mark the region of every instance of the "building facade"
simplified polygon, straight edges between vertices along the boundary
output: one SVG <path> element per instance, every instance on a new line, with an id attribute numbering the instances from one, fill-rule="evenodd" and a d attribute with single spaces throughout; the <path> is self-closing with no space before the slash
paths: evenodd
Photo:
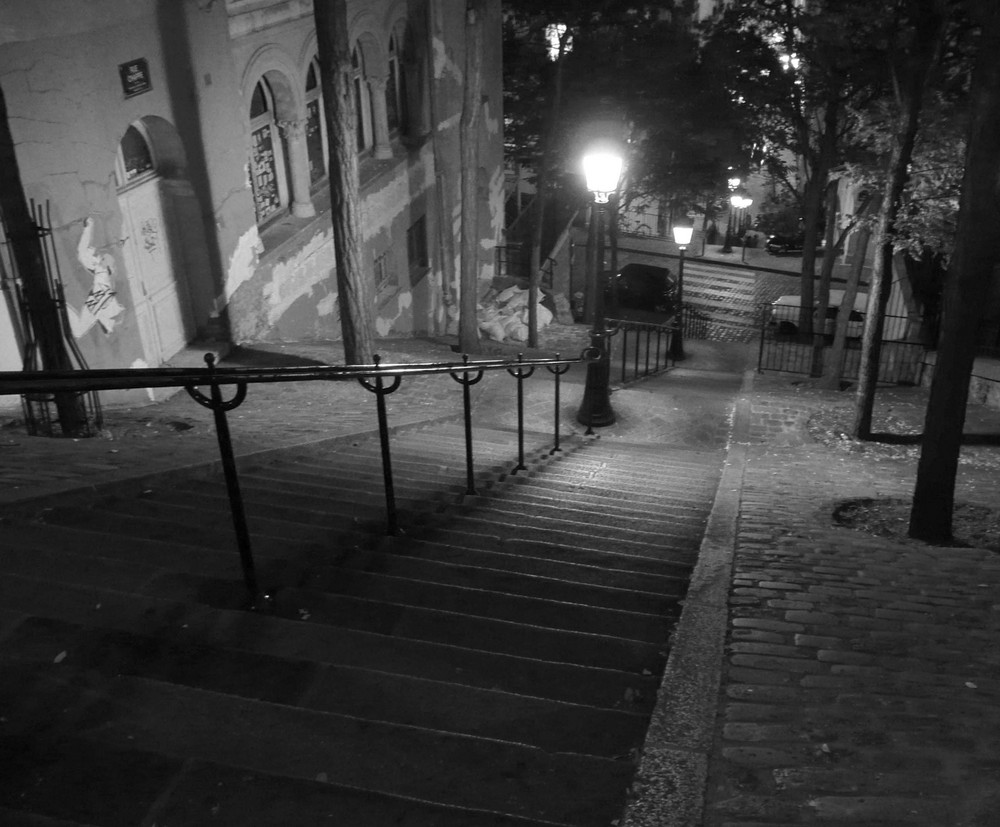
<path id="1" fill-rule="evenodd" d="M 51 215 L 51 244 L 65 295 L 69 332 L 91 367 L 159 366 L 200 342 L 340 338 L 328 178 L 328 148 L 312 0 L 8 0 L 0 33 L 0 77 L 19 173 L 27 198 Z M 457 325 L 460 215 L 465 208 L 479 214 L 479 283 L 488 288 L 503 220 L 502 96 L 499 0 L 489 3 L 485 20 L 469 21 L 464 0 L 356 0 L 348 3 L 348 34 L 352 52 L 364 267 L 376 290 L 376 334 L 382 337 L 447 332 Z M 477 204 L 461 205 L 460 130 L 466 39 L 471 24 L 484 26 L 482 113 L 478 120 Z M 22 337 L 15 307 L 0 307 L 0 341 L 5 343 L 2 370 L 22 367 L 10 346 Z M 4 278 L 13 279 L 8 259 Z"/>

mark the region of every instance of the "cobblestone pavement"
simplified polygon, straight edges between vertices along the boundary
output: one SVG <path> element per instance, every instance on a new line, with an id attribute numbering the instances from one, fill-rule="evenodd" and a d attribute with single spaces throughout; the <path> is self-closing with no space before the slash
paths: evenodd
<path id="1" fill-rule="evenodd" d="M 828 448 L 811 441 L 805 427 L 811 412 L 839 401 L 831 392 L 801 392 L 786 379 L 759 378 L 751 398 L 751 417 L 734 552 L 725 655 L 703 824 L 730 827 L 768 825 L 993 825 L 1000 796 L 1000 556 L 981 549 L 931 547 L 914 541 L 894 542 L 833 525 L 831 515 L 838 501 L 859 497 L 910 497 L 916 468 L 910 457 L 888 461 Z M 995 471 L 962 465 L 956 499 L 997 508 Z M 999 412 L 979 408 L 970 412 L 978 427 L 1000 432 Z M 890 392 L 891 404 L 906 404 L 907 391 Z"/>

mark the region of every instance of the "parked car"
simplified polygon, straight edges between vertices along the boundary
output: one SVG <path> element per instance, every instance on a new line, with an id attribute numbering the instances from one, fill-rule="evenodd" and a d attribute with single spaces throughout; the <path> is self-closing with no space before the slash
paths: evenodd
<path id="1" fill-rule="evenodd" d="M 801 295 L 787 295 L 780 297 L 771 304 L 770 322 L 780 334 L 791 335 L 798 332 L 799 313 L 801 305 Z M 862 334 L 864 319 L 868 301 L 868 293 L 858 293 L 855 298 L 854 307 L 849 317 L 847 336 L 851 338 L 859 338 Z M 834 335 L 836 322 L 844 294 L 844 290 L 830 290 L 829 301 L 825 316 L 825 322 L 823 332 L 827 335 Z M 814 310 L 814 325 L 816 325 L 816 311 Z"/>
<path id="2" fill-rule="evenodd" d="M 613 276 L 607 288 L 605 299 L 607 308 L 614 313 L 622 309 L 670 315 L 675 310 L 675 282 L 669 268 L 639 263 L 629 263 Z"/>
<path id="3" fill-rule="evenodd" d="M 774 255 L 781 255 L 793 253 L 801 253 L 804 248 L 804 233 L 794 234 L 795 235 L 777 234 L 773 234 L 768 237 L 764 248 L 770 253 Z M 820 239 L 818 247 L 819 251 L 825 247 L 825 239 Z"/>

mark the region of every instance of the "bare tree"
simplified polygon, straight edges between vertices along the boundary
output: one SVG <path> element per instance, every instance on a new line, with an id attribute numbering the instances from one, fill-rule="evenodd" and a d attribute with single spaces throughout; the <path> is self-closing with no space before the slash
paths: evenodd
<path id="1" fill-rule="evenodd" d="M 328 162 L 331 212 L 335 249 L 336 277 L 345 360 L 349 364 L 369 364 L 374 356 L 373 286 L 361 263 L 361 237 L 359 207 L 359 173 L 356 143 L 356 119 L 351 52 L 348 36 L 347 0 L 324 0 L 313 4 L 329 147 Z"/>
<path id="2" fill-rule="evenodd" d="M 544 236 L 546 203 L 548 196 L 551 158 L 550 150 L 561 104 L 564 58 L 572 31 L 566 26 L 559 35 L 557 53 L 553 58 L 555 63 L 551 86 L 551 105 L 547 108 L 541 140 L 536 181 L 536 191 L 529 263 L 528 338 L 528 347 L 538 347 L 538 314 L 539 288 L 541 272 L 541 252 Z"/>
<path id="3" fill-rule="evenodd" d="M 976 332 L 1000 252 L 1000 238 L 993 230 L 1000 220 L 999 202 L 1000 160 L 995 148 L 1000 129 L 1000 63 L 996 59 L 1000 45 L 1000 7 L 992 0 L 979 0 L 971 9 L 982 27 L 971 87 L 972 108 L 955 246 L 945 287 L 943 328 L 925 421 L 923 441 L 909 526 L 909 535 L 932 543 L 951 540 L 955 486 L 971 373 L 975 357 Z"/>

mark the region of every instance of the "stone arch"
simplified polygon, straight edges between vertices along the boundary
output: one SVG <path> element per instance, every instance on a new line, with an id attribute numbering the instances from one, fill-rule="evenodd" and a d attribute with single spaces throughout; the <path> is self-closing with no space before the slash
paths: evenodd
<path id="1" fill-rule="evenodd" d="M 314 59 L 318 58 L 318 39 L 314 30 L 311 30 L 304 42 L 298 56 L 298 66 L 299 76 L 304 84 L 309 69 Z"/>
<path id="2" fill-rule="evenodd" d="M 241 90 L 248 107 L 256 85 L 262 78 L 266 78 L 274 99 L 276 118 L 280 120 L 295 120 L 303 117 L 304 107 L 304 74 L 296 61 L 275 45 L 267 45 L 257 50 L 248 61 L 241 78 Z"/>
<path id="3" fill-rule="evenodd" d="M 386 73 L 387 38 L 382 27 L 370 11 L 361 11 L 352 21 L 349 27 L 351 48 L 357 47 L 363 60 L 364 70 L 367 77 L 384 80 Z"/>
<path id="4" fill-rule="evenodd" d="M 187 156 L 179 133 L 171 122 L 160 116 L 147 115 L 130 121 L 117 131 L 119 148 L 130 127 L 137 128 L 147 144 L 153 160 L 155 173 L 160 177 L 166 179 L 187 179 Z M 121 180 L 120 170 L 117 175 L 119 188 L 128 182 Z"/>

